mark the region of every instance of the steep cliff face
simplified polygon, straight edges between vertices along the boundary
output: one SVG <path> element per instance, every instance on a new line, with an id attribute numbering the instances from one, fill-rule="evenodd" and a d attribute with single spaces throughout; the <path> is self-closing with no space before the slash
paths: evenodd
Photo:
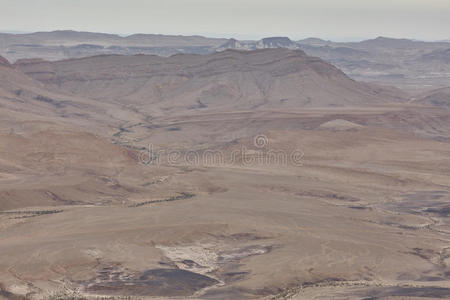
<path id="1" fill-rule="evenodd" d="M 300 48 L 298 44 L 287 37 L 268 37 L 270 38 L 265 38 L 258 41 L 240 41 L 233 39 L 229 39 L 227 42 L 216 49 L 218 51 L 222 51 L 227 49 L 244 50 L 268 49 L 273 48 L 299 49 Z"/>
<path id="2" fill-rule="evenodd" d="M 9 67 L 10 65 L 9 61 L 3 57 L 1 55 L 0 57 L 0 66 L 5 66 Z"/>

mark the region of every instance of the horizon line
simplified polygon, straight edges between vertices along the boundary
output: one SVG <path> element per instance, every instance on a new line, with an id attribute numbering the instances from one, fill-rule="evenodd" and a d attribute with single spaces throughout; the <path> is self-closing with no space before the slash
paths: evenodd
<path id="1" fill-rule="evenodd" d="M 265 38 L 278 37 L 286 37 L 293 41 L 299 41 L 312 38 L 319 39 L 328 42 L 334 42 L 338 43 L 347 42 L 359 42 L 377 39 L 378 38 L 383 38 L 399 40 L 407 40 L 421 42 L 449 42 L 450 39 L 430 40 L 407 37 L 392 37 L 384 35 L 380 35 L 371 37 L 336 37 L 332 38 L 328 37 L 310 36 L 305 36 L 297 38 L 292 38 L 287 35 L 270 35 L 270 36 L 246 34 L 240 34 L 236 36 L 229 34 L 201 33 L 187 33 L 183 34 L 161 33 L 142 33 L 144 32 L 130 33 L 104 32 L 100 31 L 90 31 L 70 29 L 41 30 L 35 31 L 13 30 L 0 29 L 0 34 L 22 35 L 31 34 L 42 33 L 65 32 L 91 33 L 100 34 L 115 35 L 122 38 L 125 38 L 136 35 L 150 35 L 180 37 L 199 37 L 215 39 L 235 39 L 241 41 L 257 41 Z"/>

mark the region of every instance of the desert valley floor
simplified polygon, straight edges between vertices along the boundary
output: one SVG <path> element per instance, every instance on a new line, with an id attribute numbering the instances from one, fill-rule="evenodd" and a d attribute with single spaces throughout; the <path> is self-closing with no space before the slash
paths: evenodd
<path id="1" fill-rule="evenodd" d="M 450 299 L 450 109 L 426 100 L 435 93 L 412 95 L 399 89 L 355 81 L 333 66 L 299 50 L 267 49 L 246 52 L 233 50 L 204 55 L 182 54 L 169 57 L 105 55 L 60 61 L 22 60 L 13 64 L 0 59 L 0 299 L 126 299 Z M 443 99 L 450 93 L 440 89 Z"/>

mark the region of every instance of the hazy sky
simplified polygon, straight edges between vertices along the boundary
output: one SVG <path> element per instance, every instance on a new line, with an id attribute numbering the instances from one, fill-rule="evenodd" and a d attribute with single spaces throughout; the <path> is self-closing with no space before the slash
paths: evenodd
<path id="1" fill-rule="evenodd" d="M 370 38 L 378 36 L 401 37 L 431 40 L 450 39 L 450 0 L 0 0 L 0 31 L 44 31 L 66 29 L 124 34 L 137 33 L 190 34 L 244 38 L 258 38 L 268 36 L 289 36 L 292 40 L 311 36 L 334 39 L 361 38 Z"/>

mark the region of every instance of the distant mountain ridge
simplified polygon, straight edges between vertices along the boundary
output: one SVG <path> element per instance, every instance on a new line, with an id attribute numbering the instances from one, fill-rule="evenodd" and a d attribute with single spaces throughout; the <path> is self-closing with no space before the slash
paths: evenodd
<path id="1" fill-rule="evenodd" d="M 357 42 L 334 42 L 316 38 L 309 38 L 296 41 L 292 40 L 287 37 L 268 37 L 257 41 L 220 38 L 211 38 L 199 36 L 190 36 L 147 34 L 136 34 L 125 36 L 112 34 L 69 31 L 40 32 L 28 34 L 0 34 L 0 54 L 12 63 L 21 59 L 39 58 L 51 61 L 110 54 L 129 55 L 144 54 L 168 57 L 177 54 L 209 54 L 230 49 L 250 51 L 259 49 L 280 48 L 295 50 L 299 49 L 305 51 L 309 55 L 319 57 L 336 66 L 354 79 L 392 85 L 402 88 L 417 90 L 450 86 L 450 43 L 445 41 L 435 42 L 429 42 L 383 37 Z"/>
<path id="2" fill-rule="evenodd" d="M 216 38 L 210 38 L 199 36 L 192 36 L 149 34 L 135 34 L 127 36 L 121 36 L 113 34 L 98 33 L 64 30 L 49 32 L 39 32 L 28 34 L 20 34 L 0 33 L 0 54 L 12 61 L 25 58 L 42 58 L 48 60 L 57 60 L 83 57 L 102 54 L 121 54 L 125 55 L 144 54 L 151 54 L 163 56 L 168 56 L 180 53 L 207 54 L 228 49 L 251 50 L 273 48 L 299 49 L 297 42 L 292 41 L 287 37 L 272 37 L 264 38 L 258 41 L 239 41 L 234 39 Z"/>

